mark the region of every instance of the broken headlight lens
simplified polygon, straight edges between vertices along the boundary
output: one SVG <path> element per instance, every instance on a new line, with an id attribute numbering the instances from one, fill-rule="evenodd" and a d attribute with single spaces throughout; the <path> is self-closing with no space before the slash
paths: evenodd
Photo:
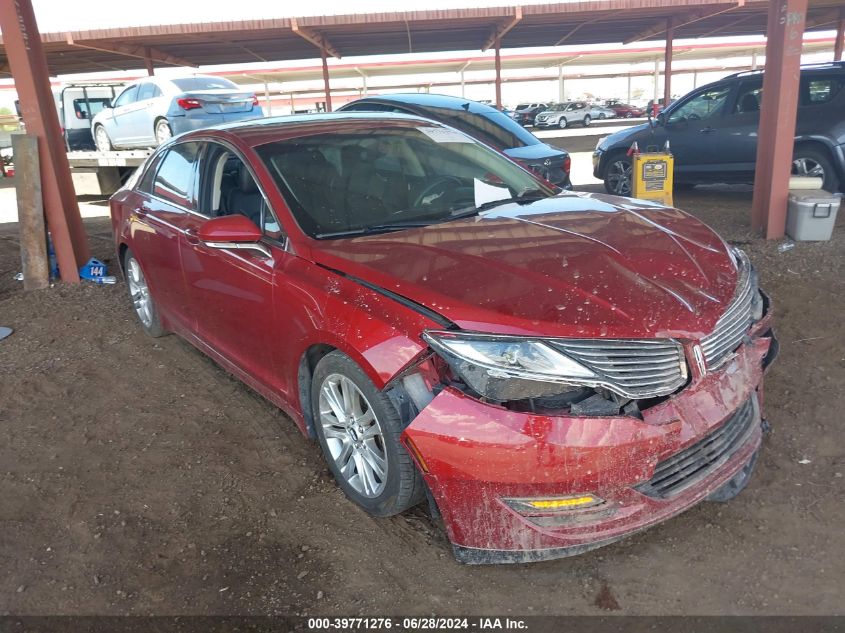
<path id="1" fill-rule="evenodd" d="M 428 331 L 423 334 L 424 339 L 449 365 L 454 372 L 471 388 L 483 397 L 501 401 L 546 397 L 597 385 L 600 379 L 593 371 L 554 349 L 542 341 L 516 337 L 491 335 Z"/>

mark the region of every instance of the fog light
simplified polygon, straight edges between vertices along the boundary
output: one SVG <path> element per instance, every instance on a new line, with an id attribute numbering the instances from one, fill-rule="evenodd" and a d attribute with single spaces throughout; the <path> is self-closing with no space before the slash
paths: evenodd
<path id="1" fill-rule="evenodd" d="M 604 500 L 593 495 L 587 494 L 573 496 L 544 498 L 518 498 L 502 499 L 505 503 L 518 512 L 522 514 L 531 514 L 541 512 L 554 512 L 590 508 L 603 504 Z"/>

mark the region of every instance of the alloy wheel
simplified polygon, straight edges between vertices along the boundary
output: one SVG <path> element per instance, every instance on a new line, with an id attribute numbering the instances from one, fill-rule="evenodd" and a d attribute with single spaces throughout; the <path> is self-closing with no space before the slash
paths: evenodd
<path id="1" fill-rule="evenodd" d="M 608 167 L 606 175 L 606 181 L 610 190 L 616 195 L 629 196 L 631 191 L 632 165 L 628 160 L 618 159 L 611 163 Z"/>
<path id="2" fill-rule="evenodd" d="M 100 126 L 96 130 L 95 136 L 96 144 L 98 151 L 105 152 L 111 150 L 111 144 L 107 133 L 104 127 Z"/>
<path id="3" fill-rule="evenodd" d="M 163 120 L 156 124 L 155 133 L 156 140 L 159 145 L 163 143 L 172 137 L 172 131 L 167 121 Z"/>
<path id="4" fill-rule="evenodd" d="M 792 167 L 792 174 L 798 176 L 804 176 L 821 178 L 824 183 L 825 171 L 823 166 L 818 162 L 812 158 L 806 157 L 798 157 L 793 160 Z"/>
<path id="5" fill-rule="evenodd" d="M 387 482 L 388 460 L 383 431 L 374 410 L 362 392 L 353 381 L 341 374 L 330 374 L 322 383 L 319 395 L 319 405 L 320 421 L 326 444 L 340 474 L 355 491 L 368 498 L 378 497 L 384 490 Z"/>
<path id="6" fill-rule="evenodd" d="M 127 282 L 133 305 L 138 316 L 144 326 L 150 328 L 153 324 L 153 313 L 151 299 L 146 281 L 140 266 L 134 257 L 129 257 L 127 264 Z"/>

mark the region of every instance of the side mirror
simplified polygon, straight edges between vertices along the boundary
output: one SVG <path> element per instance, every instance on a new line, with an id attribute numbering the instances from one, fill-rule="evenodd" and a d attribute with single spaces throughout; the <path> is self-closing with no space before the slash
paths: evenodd
<path id="1" fill-rule="evenodd" d="M 271 256 L 269 249 L 263 244 L 259 243 L 263 235 L 258 226 L 251 219 L 239 214 L 234 214 L 210 219 L 200 226 L 197 232 L 197 238 L 210 248 L 223 249 L 243 249 L 259 251 L 267 257 Z"/>
<path id="2" fill-rule="evenodd" d="M 103 102 L 102 107 L 103 105 L 103 109 L 113 109 L 113 104 L 111 100 L 106 100 L 108 101 Z"/>

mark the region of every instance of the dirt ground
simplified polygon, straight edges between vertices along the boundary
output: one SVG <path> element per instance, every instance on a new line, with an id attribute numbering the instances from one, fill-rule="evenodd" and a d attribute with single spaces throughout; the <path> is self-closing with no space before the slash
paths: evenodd
<path id="1" fill-rule="evenodd" d="M 172 336 L 156 340 L 144 336 L 130 308 L 125 285 L 62 287 L 27 294 L 13 278 L 19 264 L 15 225 L 0 225 L 0 324 L 16 329 L 0 346 L 0 614 L 608 614 L 840 614 L 845 612 L 845 493 L 845 416 L 845 291 L 845 218 L 830 243 L 800 244 L 788 252 L 753 237 L 748 228 L 749 188 L 701 188 L 677 196 L 677 206 L 691 211 L 749 252 L 774 303 L 782 354 L 768 376 L 765 405 L 772 428 L 750 487 L 730 504 L 705 503 L 660 526 L 612 546 L 570 559 L 520 566 L 470 567 L 457 565 L 444 538 L 421 509 L 393 519 L 372 519 L 345 500 L 331 479 L 315 444 L 306 441 L 284 415 L 184 342 Z M 112 250 L 108 221 L 86 220 L 95 256 L 109 261 Z"/>

